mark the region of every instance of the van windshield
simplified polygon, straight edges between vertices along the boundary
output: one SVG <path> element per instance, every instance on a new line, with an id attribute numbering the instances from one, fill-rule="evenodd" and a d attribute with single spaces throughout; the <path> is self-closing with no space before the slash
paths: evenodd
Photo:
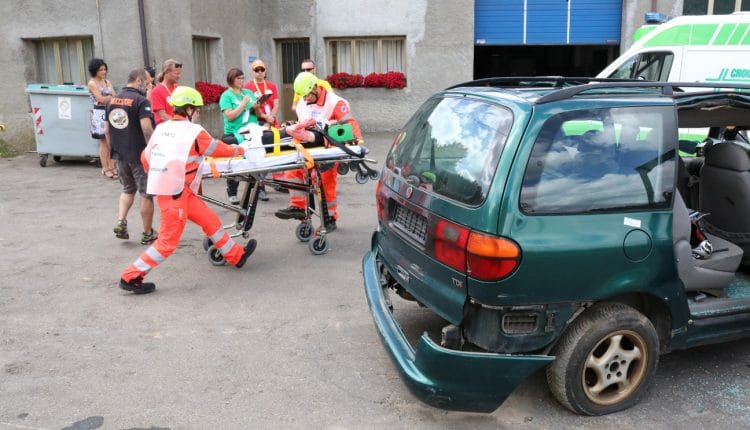
<path id="1" fill-rule="evenodd" d="M 428 100 L 408 122 L 392 147 L 386 160 L 386 167 L 403 177 L 413 185 L 421 187 L 448 198 L 473 206 L 479 205 L 485 200 L 509 132 L 513 122 L 513 115 L 511 111 L 500 106 L 464 98 L 447 97 Z"/>
<path id="2" fill-rule="evenodd" d="M 645 52 L 632 57 L 625 62 L 609 76 L 610 78 L 629 79 L 637 79 L 667 82 L 672 66 L 674 54 L 670 52 Z"/>

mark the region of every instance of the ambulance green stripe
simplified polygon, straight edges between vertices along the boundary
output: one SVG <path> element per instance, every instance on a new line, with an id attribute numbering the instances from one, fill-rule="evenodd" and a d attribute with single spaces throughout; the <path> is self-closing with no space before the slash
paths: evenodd
<path id="1" fill-rule="evenodd" d="M 685 24 L 676 26 L 665 31 L 655 35 L 649 40 L 644 43 L 644 47 L 667 46 L 700 45 L 708 45 L 719 26 L 718 24 Z"/>
<path id="2" fill-rule="evenodd" d="M 714 40 L 713 39 L 712 45 L 725 45 L 736 26 L 736 24 L 723 24 L 720 29 L 718 34 Z"/>
<path id="3" fill-rule="evenodd" d="M 746 34 L 748 29 L 748 24 L 739 24 L 735 29 L 734 34 L 730 38 L 727 45 L 738 45 L 742 39 Z"/>

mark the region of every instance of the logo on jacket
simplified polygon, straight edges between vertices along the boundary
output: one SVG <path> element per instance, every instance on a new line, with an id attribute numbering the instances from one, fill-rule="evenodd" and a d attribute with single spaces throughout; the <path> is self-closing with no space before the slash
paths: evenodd
<path id="1" fill-rule="evenodd" d="M 128 125 L 129 121 L 128 114 L 121 108 L 114 108 L 110 113 L 108 119 L 109 123 L 114 127 L 118 129 L 125 129 Z"/>

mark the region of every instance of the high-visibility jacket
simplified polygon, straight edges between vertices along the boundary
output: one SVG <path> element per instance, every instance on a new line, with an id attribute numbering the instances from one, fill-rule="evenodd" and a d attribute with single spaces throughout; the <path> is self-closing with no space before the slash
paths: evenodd
<path id="1" fill-rule="evenodd" d="M 297 114 L 300 122 L 312 118 L 319 123 L 324 123 L 334 119 L 339 124 L 347 123 L 352 125 L 353 132 L 356 138 L 360 138 L 361 134 L 358 122 L 353 118 L 348 101 L 333 93 L 327 91 L 323 88 L 319 87 L 320 92 L 316 103 L 309 104 L 305 103 L 301 103 L 297 105 Z"/>
<path id="2" fill-rule="evenodd" d="M 205 156 L 228 157 L 244 154 L 244 149 L 238 146 L 226 144 L 211 137 L 202 126 L 190 122 L 177 115 L 174 120 L 167 121 L 157 127 L 142 155 L 142 162 L 148 173 L 147 193 L 154 195 L 178 195 L 186 185 L 197 194 L 201 181 L 201 176 L 198 172 L 199 166 Z"/>

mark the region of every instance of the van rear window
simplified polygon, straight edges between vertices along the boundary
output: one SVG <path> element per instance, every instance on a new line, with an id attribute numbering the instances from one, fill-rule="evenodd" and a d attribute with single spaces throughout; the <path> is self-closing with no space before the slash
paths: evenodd
<path id="1" fill-rule="evenodd" d="M 500 106 L 465 98 L 448 97 L 429 99 L 408 122 L 392 147 L 386 160 L 386 166 L 395 173 L 405 178 L 412 184 L 431 190 L 435 193 L 468 205 L 477 206 L 485 200 L 509 132 L 513 123 L 512 111 Z"/>

